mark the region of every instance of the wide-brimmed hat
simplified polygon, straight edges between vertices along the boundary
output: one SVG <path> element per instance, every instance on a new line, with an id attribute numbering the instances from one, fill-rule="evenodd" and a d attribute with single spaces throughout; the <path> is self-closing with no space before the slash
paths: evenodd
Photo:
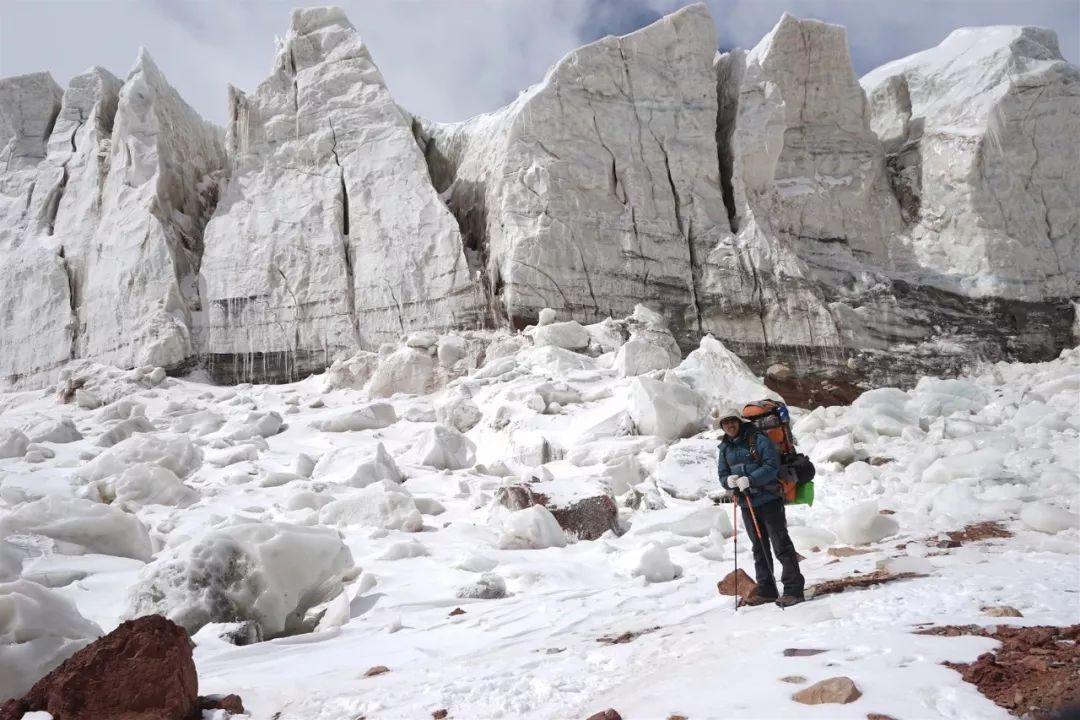
<path id="1" fill-rule="evenodd" d="M 714 422 L 716 427 L 719 427 L 722 422 L 727 419 L 732 418 L 742 421 L 741 411 L 733 407 L 723 407 L 713 411 Z"/>

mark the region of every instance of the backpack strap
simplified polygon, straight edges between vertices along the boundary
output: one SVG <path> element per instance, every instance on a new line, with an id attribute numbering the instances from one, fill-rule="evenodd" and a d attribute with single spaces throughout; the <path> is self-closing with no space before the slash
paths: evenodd
<path id="1" fill-rule="evenodd" d="M 759 434 L 759 431 L 753 430 L 748 437 L 748 449 L 755 463 L 761 466 L 761 461 L 756 448 L 756 439 Z"/>
<path id="2" fill-rule="evenodd" d="M 756 448 L 756 438 L 760 433 L 755 429 L 748 435 L 748 448 L 752 458 L 757 465 L 761 465 L 761 460 Z M 726 439 L 721 444 L 721 451 L 726 452 L 727 448 L 732 447 L 734 444 L 730 441 Z"/>

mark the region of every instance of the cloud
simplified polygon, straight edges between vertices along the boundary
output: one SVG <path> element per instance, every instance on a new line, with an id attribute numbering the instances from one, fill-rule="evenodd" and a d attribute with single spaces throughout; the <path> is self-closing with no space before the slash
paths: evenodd
<path id="1" fill-rule="evenodd" d="M 603 36 L 630 32 L 687 3 L 681 0 L 350 0 L 340 3 L 368 45 L 396 99 L 412 112 L 440 121 L 459 120 L 500 107 L 543 78 L 547 70 L 572 49 Z M 144 2 L 63 0 L 36 2 L 7 0 L 0 15 L 0 76 L 47 70 L 63 85 L 89 66 L 102 65 L 122 78 L 134 63 L 140 46 L 145 46 L 172 84 L 204 117 L 224 124 L 228 83 L 252 91 L 269 73 L 274 52 L 273 37 L 286 34 L 294 5 L 319 5 L 325 2 L 251 2 L 213 3 L 202 0 L 148 0 Z M 1080 2 L 1053 0 L 908 0 L 903 3 L 865 0 L 708 0 L 722 47 L 753 47 L 785 12 L 846 25 L 854 64 L 860 74 L 889 60 L 936 45 L 956 26 L 1029 23 L 1057 30 L 1063 54 L 1074 63 L 1080 62 Z"/>

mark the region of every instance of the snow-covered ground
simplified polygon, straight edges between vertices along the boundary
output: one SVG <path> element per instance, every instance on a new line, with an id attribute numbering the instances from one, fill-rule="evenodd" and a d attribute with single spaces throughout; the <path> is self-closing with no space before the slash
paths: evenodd
<path id="1" fill-rule="evenodd" d="M 610 706 L 627 718 L 865 718 L 869 711 L 910 718 L 1008 718 L 941 661 L 970 661 L 994 645 L 990 639 L 914 635 L 922 624 L 1068 624 L 1080 618 L 1080 349 L 1039 365 L 996 364 L 960 380 L 925 379 L 911 392 L 885 388 L 866 393 L 850 407 L 794 411 L 796 440 L 818 464 L 816 504 L 789 508 L 789 520 L 808 585 L 878 568 L 921 573 L 921 578 L 823 597 L 785 611 L 770 605 L 739 610 L 715 588 L 736 562 L 730 505 L 714 505 L 716 432 L 702 429 L 709 409 L 771 395 L 737 358 L 711 338 L 676 367 L 664 350 L 669 335 L 645 322 L 628 349 L 597 325 L 589 329 L 598 358 L 565 349 L 577 330 L 557 324 L 529 341 L 495 336 L 479 369 L 464 373 L 475 340 L 419 341 L 379 360 L 396 383 L 433 382 L 424 353 L 457 377 L 433 393 L 374 399 L 333 372 L 289 385 L 218 387 L 154 373 L 81 364 L 71 375 L 87 382 L 66 405 L 57 389 L 0 395 L 0 656 L 0 661 L 47 664 L 58 649 L 71 651 L 135 613 L 162 611 L 194 632 L 201 693 L 238 693 L 254 719 L 423 718 L 444 707 L 452 718 L 582 718 Z M 500 486 L 526 484 L 558 504 L 605 493 L 616 498 L 622 532 L 586 542 L 565 535 L 544 508 L 511 511 L 495 499 Z M 804 706 L 789 699 L 802 686 L 841 674 L 853 679 L 864 695 L 849 705 Z M 939 549 L 939 534 L 985 520 L 999 520 L 1014 536 Z M 219 638 L 227 630 L 271 639 L 238 647 Z M 998 620 L 980 610 L 993 605 L 1013 605 L 1024 617 Z M 752 572 L 748 543 L 739 526 L 738 566 Z M 828 548 L 862 544 L 868 553 L 834 559 Z M 786 647 L 826 650 L 809 657 L 784 657 Z M 625 644 L 599 642 L 627 632 L 644 633 Z M 245 628 L 215 624 L 237 616 L 253 622 Z M 390 672 L 365 678 L 368 668 L 382 665 Z"/>

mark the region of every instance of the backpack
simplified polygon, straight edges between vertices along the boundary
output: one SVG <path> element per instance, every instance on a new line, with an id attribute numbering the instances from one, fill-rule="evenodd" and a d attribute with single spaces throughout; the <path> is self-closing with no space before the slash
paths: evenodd
<path id="1" fill-rule="evenodd" d="M 752 423 L 757 431 L 767 436 L 776 446 L 780 455 L 780 467 L 777 479 L 786 504 L 813 504 L 814 488 L 813 480 L 816 474 L 816 469 L 808 457 L 804 454 L 797 452 L 795 440 L 790 427 L 790 416 L 787 406 L 781 402 L 766 399 L 746 404 L 743 409 L 743 418 Z M 759 462 L 751 437 L 750 448 L 756 462 Z"/>

